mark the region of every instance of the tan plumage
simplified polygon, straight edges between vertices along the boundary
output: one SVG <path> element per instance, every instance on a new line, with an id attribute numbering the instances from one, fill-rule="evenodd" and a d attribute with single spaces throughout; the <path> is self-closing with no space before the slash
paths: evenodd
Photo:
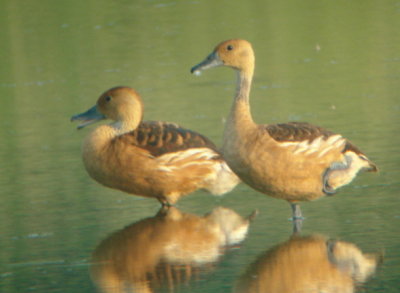
<path id="1" fill-rule="evenodd" d="M 286 293 L 290 292 L 325 293 L 353 293 L 360 284 L 368 280 L 375 272 L 382 259 L 382 254 L 370 254 L 364 253 L 355 245 L 351 243 L 337 240 L 333 240 L 321 235 L 316 234 L 308 236 L 294 236 L 287 241 L 275 246 L 259 256 L 255 262 L 250 265 L 246 271 L 239 279 L 233 292 L 238 293 L 258 293 L 263 292 Z"/>
<path id="2" fill-rule="evenodd" d="M 202 135 L 172 123 L 156 121 L 142 121 L 143 111 L 143 103 L 138 93 L 129 87 L 115 87 L 102 94 L 98 100 L 96 106 L 81 114 L 73 116 L 72 120 L 86 121 L 77 128 L 81 128 L 96 121 L 107 118 L 114 121 L 110 124 L 102 125 L 94 129 L 86 138 L 83 145 L 83 159 L 86 169 L 91 177 L 103 185 L 137 195 L 156 198 L 163 204 L 169 205 L 173 204 L 182 196 L 200 189 L 205 189 L 214 194 L 222 194 L 231 190 L 239 181 L 237 177 L 226 164 L 212 142 Z"/>
<path id="3" fill-rule="evenodd" d="M 220 43 L 210 55 L 201 63 L 193 67 L 191 71 L 195 72 L 218 66 L 227 66 L 236 70 L 238 74 L 237 92 L 225 127 L 222 151 L 225 159 L 234 172 L 246 183 L 259 191 L 274 197 L 287 200 L 293 205 L 293 218 L 301 218 L 301 211 L 296 202 L 314 200 L 326 194 L 332 194 L 340 187 L 351 182 L 359 170 L 377 171 L 376 166 L 356 147 L 340 135 L 307 123 L 294 122 L 274 125 L 259 125 L 254 122 L 250 113 L 249 96 L 253 76 L 255 60 L 251 44 L 244 40 L 235 39 Z"/>

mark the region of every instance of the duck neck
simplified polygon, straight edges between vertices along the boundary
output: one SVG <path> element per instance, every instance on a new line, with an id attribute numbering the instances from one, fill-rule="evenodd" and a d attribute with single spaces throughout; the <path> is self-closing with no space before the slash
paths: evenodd
<path id="1" fill-rule="evenodd" d="M 122 121 L 117 121 L 110 124 L 114 131 L 114 134 L 115 136 L 122 135 L 129 132 L 134 130 L 137 128 L 141 121 L 141 119 L 125 119 Z"/>
<path id="2" fill-rule="evenodd" d="M 121 110 L 120 115 L 118 120 L 110 124 L 111 127 L 114 128 L 116 136 L 125 134 L 134 130 L 138 127 L 142 120 L 143 116 L 143 108 L 140 102 L 130 107 L 126 107 L 124 110 L 126 111 Z"/>
<path id="3" fill-rule="evenodd" d="M 131 118 L 133 119 L 124 119 L 119 121 L 115 121 L 109 124 L 102 125 L 95 128 L 87 138 L 84 144 L 85 144 L 87 149 L 93 151 L 93 149 L 101 150 L 110 143 L 110 141 L 119 136 L 134 130 L 137 128 L 141 121 L 141 118 L 137 119 Z M 134 114 L 133 117 L 137 117 Z"/>
<path id="4" fill-rule="evenodd" d="M 228 137 L 232 137 L 232 132 L 237 133 L 242 131 L 246 132 L 250 128 L 254 126 L 255 124 L 252 118 L 250 110 L 249 98 L 252 81 L 253 74 L 253 70 L 242 70 L 238 72 L 237 88 L 235 96 L 229 116 L 225 130 L 225 139 L 228 139 Z"/>
<path id="5" fill-rule="evenodd" d="M 240 70 L 242 71 L 237 71 L 237 84 L 236 93 L 234 101 L 234 105 L 238 102 L 249 105 L 249 97 L 251 88 L 253 73 L 252 71 L 248 71 Z"/>

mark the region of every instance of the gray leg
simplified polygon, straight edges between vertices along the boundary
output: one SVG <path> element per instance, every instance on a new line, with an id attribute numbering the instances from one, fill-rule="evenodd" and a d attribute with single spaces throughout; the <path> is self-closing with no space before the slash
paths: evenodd
<path id="1" fill-rule="evenodd" d="M 304 218 L 302 215 L 300 206 L 296 203 L 290 203 L 292 210 L 293 231 L 293 234 L 297 234 L 301 232 L 302 224 Z"/>
<path id="2" fill-rule="evenodd" d="M 168 208 L 174 205 L 170 203 L 169 203 L 167 199 L 163 196 L 159 196 L 161 197 L 157 197 L 158 200 L 161 204 L 163 209 L 164 208 Z"/>
<path id="3" fill-rule="evenodd" d="M 300 206 L 296 203 L 291 202 L 290 204 L 292 209 L 292 216 L 293 220 L 298 219 L 304 220 L 303 219 L 305 218 L 303 218 Z"/>

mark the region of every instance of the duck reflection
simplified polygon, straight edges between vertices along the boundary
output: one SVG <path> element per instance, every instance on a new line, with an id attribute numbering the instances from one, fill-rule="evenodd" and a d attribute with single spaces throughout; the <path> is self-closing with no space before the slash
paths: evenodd
<path id="1" fill-rule="evenodd" d="M 172 291 L 181 284 L 199 277 L 200 273 L 204 273 L 212 270 L 216 262 L 223 253 L 224 247 L 237 244 L 245 239 L 251 219 L 255 216 L 255 212 L 247 218 L 242 217 L 230 209 L 222 207 L 216 208 L 211 212 L 203 216 L 198 216 L 182 212 L 174 207 L 161 209 L 156 216 L 144 219 L 114 233 L 102 241 L 95 250 L 93 254 L 93 264 L 91 268 L 92 277 L 101 292 L 155 292 L 156 289 L 166 287 Z"/>
<path id="2" fill-rule="evenodd" d="M 315 234 L 310 236 L 293 235 L 289 240 L 268 250 L 253 263 L 239 280 L 234 292 L 239 293 L 253 293 L 257 292 L 280 293 L 350 293 L 355 291 L 357 286 L 366 281 L 374 272 L 382 257 L 377 254 L 365 254 L 355 245 L 351 243 L 329 239 L 324 236 Z"/>

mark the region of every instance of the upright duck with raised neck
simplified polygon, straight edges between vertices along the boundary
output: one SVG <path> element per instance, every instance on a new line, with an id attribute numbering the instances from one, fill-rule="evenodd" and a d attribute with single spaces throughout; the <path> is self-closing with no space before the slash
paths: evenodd
<path id="1" fill-rule="evenodd" d="M 237 175 L 246 183 L 257 190 L 271 196 L 287 200 L 292 205 L 292 217 L 297 221 L 303 217 L 297 202 L 314 200 L 324 195 L 333 195 L 339 187 L 351 182 L 359 170 L 377 171 L 377 167 L 355 146 L 340 135 L 308 123 L 296 122 L 277 124 L 262 125 L 254 123 L 250 111 L 249 98 L 255 63 L 254 52 L 251 44 L 247 40 L 234 39 L 220 43 L 206 59 L 191 69 L 192 73 L 219 66 L 225 66 L 233 68 L 238 74 L 237 90 L 234 98 L 233 105 L 224 130 L 223 154 L 228 164 Z"/>
<path id="2" fill-rule="evenodd" d="M 97 101 L 96 105 L 84 113 L 73 116 L 71 120 L 84 121 L 77 127 L 80 129 L 99 120 L 110 119 L 112 123 L 99 126 L 92 131 L 84 141 L 82 153 L 85 167 L 90 176 L 103 185 L 140 196 L 156 198 L 163 205 L 167 206 L 172 205 L 181 197 L 200 189 L 204 189 L 215 195 L 220 195 L 233 189 L 240 181 L 227 165 L 212 142 L 202 135 L 173 123 L 157 121 L 142 121 L 143 115 L 143 103 L 138 93 L 130 87 L 115 87 L 104 92 Z"/>

